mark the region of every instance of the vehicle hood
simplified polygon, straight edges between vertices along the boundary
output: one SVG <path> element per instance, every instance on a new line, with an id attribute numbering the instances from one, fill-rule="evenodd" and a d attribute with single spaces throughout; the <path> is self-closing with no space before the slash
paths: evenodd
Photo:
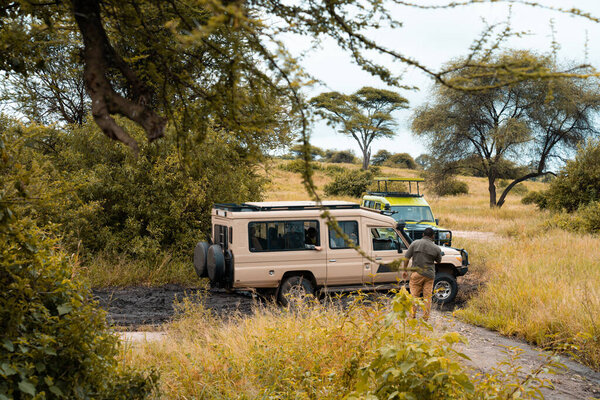
<path id="1" fill-rule="evenodd" d="M 456 249 L 451 247 L 441 246 L 437 246 L 441 249 L 445 256 L 448 255 L 452 256 L 461 255 L 460 251 L 459 251 Z"/>

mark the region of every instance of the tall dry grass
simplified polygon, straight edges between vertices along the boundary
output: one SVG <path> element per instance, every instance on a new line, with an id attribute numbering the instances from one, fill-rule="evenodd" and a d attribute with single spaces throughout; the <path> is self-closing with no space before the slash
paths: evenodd
<path id="1" fill-rule="evenodd" d="M 515 335 L 543 346 L 558 348 L 571 344 L 578 346 L 576 352 L 582 361 L 596 369 L 600 369 L 600 251 L 600 237 L 574 234 L 563 230 L 548 228 L 548 214 L 531 205 L 520 204 L 520 195 L 510 193 L 504 206 L 499 209 L 490 209 L 487 179 L 482 178 L 460 177 L 469 187 L 469 194 L 439 198 L 431 195 L 425 185 L 425 195 L 441 225 L 456 231 L 473 231 L 494 233 L 480 240 L 456 236 L 452 245 L 468 249 L 472 265 L 467 280 L 475 277 L 482 287 L 458 315 L 467 321 L 496 330 L 508 335 Z M 286 198 L 298 200 L 307 198 L 301 185 L 294 185 L 293 178 L 297 175 L 287 171 L 285 193 Z M 384 168 L 380 175 L 415 176 L 415 171 Z M 322 171 L 315 171 L 315 180 L 320 188 L 330 180 Z M 546 185 L 538 182 L 524 182 L 528 190 L 542 190 Z M 285 171 L 278 171 L 274 176 L 274 181 L 279 181 L 279 175 Z M 276 200 L 278 194 L 272 193 L 269 198 Z M 355 202 L 361 199 L 347 199 Z"/>
<path id="2" fill-rule="evenodd" d="M 548 380 L 535 376 L 525 380 L 518 375 L 519 368 L 513 368 L 514 373 L 472 374 L 459 363 L 465 356 L 455 350 L 454 344 L 466 342 L 458 333 L 436 333 L 425 321 L 408 318 L 413 304 L 421 304 L 403 290 L 388 302 L 364 302 L 360 294 L 343 307 L 339 302 L 305 304 L 292 310 L 271 305 L 257 307 L 251 316 L 231 316 L 227 319 L 217 318 L 203 307 L 201 299 L 185 299 L 180 318 L 168 327 L 167 336 L 160 341 L 131 344 L 121 351 L 125 366 L 151 368 L 160 372 L 160 386 L 154 397 L 170 399 L 330 399 L 411 398 L 429 400 L 444 398 L 460 399 L 487 398 L 532 398 Z"/>

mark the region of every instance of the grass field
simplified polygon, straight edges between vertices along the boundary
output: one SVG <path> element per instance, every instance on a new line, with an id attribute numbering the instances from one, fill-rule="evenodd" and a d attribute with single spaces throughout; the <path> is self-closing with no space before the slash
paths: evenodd
<path id="1" fill-rule="evenodd" d="M 329 304 L 321 304 L 294 313 L 276 306 L 257 307 L 253 316 L 234 315 L 225 319 L 218 319 L 196 302 L 184 302 L 181 316 L 167 327 L 167 339 L 123 348 L 122 356 L 126 366 L 155 368 L 162 374 L 157 398 L 220 398 L 336 399 L 349 395 L 360 388 L 361 376 L 368 372 L 367 387 L 378 387 L 381 370 L 368 370 L 382 365 L 391 367 L 414 365 L 401 357 L 389 364 L 380 360 L 394 349 L 428 355 L 415 363 L 421 367 L 407 381 L 426 388 L 423 382 L 431 382 L 426 369 L 433 364 L 435 372 L 460 358 L 437 332 L 430 332 L 425 326 L 413 326 L 397 314 L 390 324 L 390 308 L 377 304 L 364 305 L 360 303 L 345 309 Z M 427 197 L 442 225 L 457 231 L 477 231 L 494 233 L 481 239 L 455 238 L 454 245 L 469 250 L 472 264 L 467 278 L 480 286 L 463 309 L 454 313 L 461 319 L 550 348 L 573 352 L 584 363 L 596 369 L 600 369 L 600 271 L 598 259 L 599 238 L 546 228 L 547 215 L 530 206 L 521 205 L 519 196 L 511 195 L 503 209 L 489 210 L 486 181 L 478 178 L 460 177 L 469 184 L 470 194 L 445 198 Z M 265 169 L 272 180 L 264 200 L 308 200 L 298 174 L 281 170 L 276 164 Z M 451 385 L 456 388 L 458 381 L 474 383 L 474 392 L 458 394 L 453 398 L 491 398 L 486 393 L 495 393 L 500 398 L 517 376 L 507 376 L 455 378 L 465 370 L 452 364 Z M 321 190 L 331 178 L 320 171 L 316 171 L 315 182 Z M 385 169 L 381 174 L 414 175 L 414 171 Z M 529 189 L 540 189 L 544 184 L 531 182 L 526 184 Z M 443 394 L 420 398 L 448 397 L 447 388 Z M 529 398 L 524 391 L 520 397 Z"/>
<path id="2" fill-rule="evenodd" d="M 600 247 L 600 238 L 589 235 L 582 235 L 547 227 L 548 213 L 539 211 L 534 205 L 522 205 L 518 195 L 509 194 L 505 205 L 500 209 L 490 209 L 487 182 L 484 178 L 459 177 L 469 185 L 469 194 L 439 198 L 433 196 L 425 190 L 425 195 L 441 225 L 452 230 L 490 232 L 497 234 L 486 240 L 455 238 L 453 245 L 468 249 L 472 263 L 468 279 L 482 285 L 477 293 L 457 315 L 467 321 L 499 331 L 504 334 L 517 336 L 542 346 L 554 348 L 571 348 L 584 363 L 600 370 Z M 265 200 L 305 200 L 309 197 L 304 191 L 299 174 L 281 170 L 275 166 L 269 169 L 272 179 Z M 383 167 L 380 175 L 415 176 L 417 172 Z M 332 179 L 318 169 L 315 173 L 315 182 L 320 189 Z M 530 190 L 541 190 L 545 184 L 537 182 L 526 182 L 525 186 Z M 356 198 L 333 197 L 340 200 L 360 201 Z M 355 165 L 345 165 L 349 168 L 359 168 Z"/>

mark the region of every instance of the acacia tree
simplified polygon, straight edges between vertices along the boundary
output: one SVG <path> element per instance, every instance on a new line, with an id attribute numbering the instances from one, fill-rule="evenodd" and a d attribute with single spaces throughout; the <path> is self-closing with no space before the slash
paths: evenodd
<path id="1" fill-rule="evenodd" d="M 336 92 L 327 92 L 314 97 L 310 102 L 318 114 L 327 120 L 329 125 L 340 127 L 339 132 L 350 136 L 355 139 L 359 146 L 363 156 L 362 170 L 367 170 L 370 162 L 372 142 L 378 138 L 391 137 L 395 135 L 394 129 L 397 125 L 391 114 L 397 110 L 408 107 L 408 100 L 393 91 L 368 87 L 364 87 L 351 95 L 346 95 Z"/>
<path id="2" fill-rule="evenodd" d="M 416 110 L 412 125 L 415 134 L 429 139 L 431 154 L 436 161 L 436 169 L 449 174 L 464 166 L 461 162 L 466 159 L 477 160 L 488 181 L 490 207 L 501 207 L 510 191 L 517 183 L 550 173 L 552 162 L 564 152 L 572 150 L 584 138 L 596 132 L 592 123 L 593 114 L 600 109 L 600 94 L 591 81 L 579 81 L 559 77 L 547 80 L 525 81 L 498 86 L 498 79 L 486 74 L 487 67 L 457 68 L 456 75 L 461 79 L 474 76 L 482 69 L 481 78 L 470 78 L 473 86 L 488 89 L 475 91 L 458 91 L 438 84 L 434 89 L 434 101 Z M 555 72 L 557 68 L 550 57 L 539 57 L 526 52 L 508 52 L 497 57 L 494 61 L 497 65 L 511 65 L 524 70 L 544 69 Z M 529 171 L 513 180 L 504 190 L 498 200 L 495 185 L 501 166 L 511 159 L 529 167 Z"/>
<path id="3" fill-rule="evenodd" d="M 54 0 L 50 1 L 0 0 L 0 43 L 4 44 L 0 57 L 0 70 L 27 76 L 42 68 L 46 60 L 43 46 L 52 46 L 57 36 L 75 34 L 81 44 L 79 66 L 83 67 L 86 90 L 90 98 L 92 116 L 106 136 L 126 144 L 137 152 L 138 142 L 113 116 L 122 116 L 143 127 L 149 142 L 163 136 L 168 121 L 185 135 L 192 127 L 204 132 L 211 125 L 237 132 L 246 137 L 270 134 L 256 115 L 249 116 L 245 111 L 249 104 L 264 104 L 263 91 L 276 92 L 289 100 L 287 115 L 298 115 L 304 140 L 308 140 L 305 107 L 299 88 L 309 80 L 282 45 L 282 35 L 294 34 L 319 39 L 326 35 L 350 53 L 357 64 L 390 85 L 399 87 L 398 64 L 413 66 L 445 85 L 466 90 L 474 88 L 452 78 L 452 69 L 437 71 L 407 56 L 400 50 L 385 47 L 365 34 L 370 28 L 399 27 L 402 23 L 393 17 L 389 7 L 449 8 L 467 6 L 475 1 L 427 6 L 408 2 L 354 1 L 299 1 L 291 3 L 274 0 L 182 0 L 178 1 L 142 0 Z M 476 39 L 464 66 L 473 66 L 477 55 L 486 54 L 513 32 L 507 27 L 492 26 Z M 505 82 L 558 75 L 542 69 L 524 71 L 505 65 L 500 68 L 492 66 L 486 74 L 505 77 Z M 383 54 L 387 59 L 385 65 L 373 61 L 373 53 Z M 574 9 L 566 12 L 593 20 L 590 14 Z M 495 29 L 500 32 L 496 39 L 491 33 Z M 271 23 L 265 24 L 265 15 Z"/>

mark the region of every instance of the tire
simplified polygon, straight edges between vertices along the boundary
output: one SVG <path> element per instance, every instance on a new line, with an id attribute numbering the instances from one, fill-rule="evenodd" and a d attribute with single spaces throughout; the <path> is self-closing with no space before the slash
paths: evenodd
<path id="1" fill-rule="evenodd" d="M 432 298 L 434 303 L 439 304 L 446 304 L 454 301 L 458 291 L 458 287 L 456 279 L 453 275 L 446 273 L 440 273 L 436 275 L 433 287 L 433 294 Z"/>
<path id="2" fill-rule="evenodd" d="M 198 277 L 202 278 L 207 276 L 207 254 L 209 246 L 209 242 L 203 241 L 197 244 L 194 250 L 193 258 L 193 262 L 194 268 L 198 276 Z"/>
<path id="3" fill-rule="evenodd" d="M 300 275 L 293 275 L 295 276 L 290 276 L 284 279 L 280 286 L 277 298 L 280 304 L 284 306 L 288 306 L 298 302 L 303 302 L 315 297 L 315 288 L 311 281 L 305 277 Z"/>
<path id="4" fill-rule="evenodd" d="M 224 255 L 225 259 L 225 264 L 224 275 L 223 280 L 227 289 L 232 288 L 234 279 L 234 268 L 235 262 L 233 252 L 230 250 L 226 250 Z"/>
<path id="5" fill-rule="evenodd" d="M 207 264 L 208 276 L 212 283 L 219 283 L 224 278 L 225 274 L 225 259 L 223 251 L 220 245 L 213 244 L 208 248 L 207 255 Z"/>

